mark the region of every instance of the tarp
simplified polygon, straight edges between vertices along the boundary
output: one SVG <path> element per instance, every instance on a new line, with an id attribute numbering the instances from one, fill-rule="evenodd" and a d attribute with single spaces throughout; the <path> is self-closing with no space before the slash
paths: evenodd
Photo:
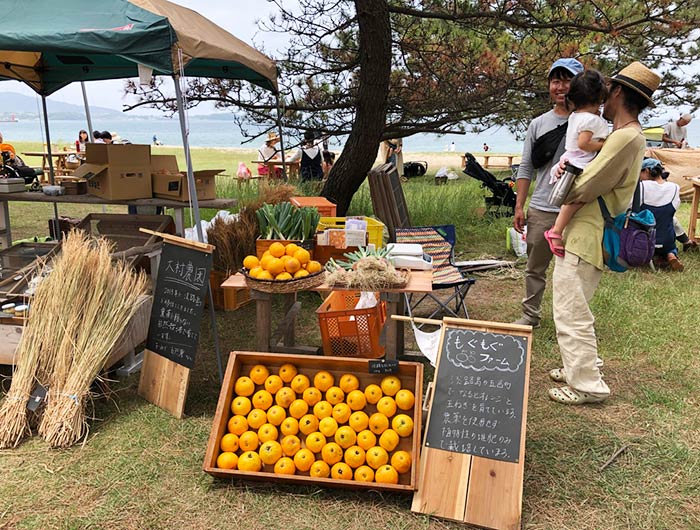
<path id="1" fill-rule="evenodd" d="M 700 149 L 655 148 L 648 148 L 644 156 L 656 158 L 661 161 L 666 171 L 669 171 L 669 180 L 679 185 L 681 190 L 681 199 L 688 200 L 692 199 L 693 187 L 686 177 L 696 177 L 700 176 Z"/>
<path id="2" fill-rule="evenodd" d="M 276 68 L 274 61 L 194 11 L 164 0 L 3 0 L 0 21 L 0 78 L 23 81 L 40 94 L 48 95 L 75 81 L 114 79 L 138 76 L 138 63 L 151 68 L 155 75 L 175 75 L 180 73 L 181 61 L 186 76 L 246 80 L 272 91 L 277 91 Z"/>

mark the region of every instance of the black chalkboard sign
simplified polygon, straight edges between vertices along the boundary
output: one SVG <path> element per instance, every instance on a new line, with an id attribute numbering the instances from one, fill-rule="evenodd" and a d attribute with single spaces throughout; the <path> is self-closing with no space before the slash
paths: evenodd
<path id="1" fill-rule="evenodd" d="M 435 380 L 434 391 L 425 444 L 428 447 L 510 462 L 519 462 L 528 347 L 526 337 L 446 327 Z"/>
<path id="2" fill-rule="evenodd" d="M 199 339 L 202 316 L 212 262 L 212 253 L 165 242 L 161 256 L 146 348 L 188 368 L 193 367 Z"/>

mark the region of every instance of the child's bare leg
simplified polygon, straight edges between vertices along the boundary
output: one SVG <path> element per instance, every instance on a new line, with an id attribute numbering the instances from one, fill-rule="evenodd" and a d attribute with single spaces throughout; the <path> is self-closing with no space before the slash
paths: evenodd
<path id="1" fill-rule="evenodd" d="M 554 225 L 550 231 L 550 233 L 555 234 L 561 237 L 564 230 L 577 211 L 583 207 L 584 203 L 572 203 L 568 204 L 564 204 L 561 208 Z"/>

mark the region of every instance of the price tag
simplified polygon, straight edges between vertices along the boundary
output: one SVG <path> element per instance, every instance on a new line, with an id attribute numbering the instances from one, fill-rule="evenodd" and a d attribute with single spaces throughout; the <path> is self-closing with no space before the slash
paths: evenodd
<path id="1" fill-rule="evenodd" d="M 369 360 L 368 365 L 368 369 L 369 373 L 378 374 L 393 374 L 398 373 L 399 369 L 399 360 L 386 360 L 382 359 L 380 360 Z"/>

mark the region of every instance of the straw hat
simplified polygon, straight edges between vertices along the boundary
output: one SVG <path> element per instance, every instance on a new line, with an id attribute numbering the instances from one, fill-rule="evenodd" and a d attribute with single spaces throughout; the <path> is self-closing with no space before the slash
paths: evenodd
<path id="1" fill-rule="evenodd" d="M 624 85 L 638 93 L 648 100 L 650 108 L 656 106 L 650 97 L 658 87 L 660 83 L 660 77 L 655 73 L 639 62 L 635 61 L 621 70 L 619 73 L 611 77 L 611 81 Z"/>
<path id="2" fill-rule="evenodd" d="M 269 132 L 267 135 L 266 143 L 273 143 L 277 142 L 281 139 L 280 138 L 278 134 L 274 132 Z"/>

